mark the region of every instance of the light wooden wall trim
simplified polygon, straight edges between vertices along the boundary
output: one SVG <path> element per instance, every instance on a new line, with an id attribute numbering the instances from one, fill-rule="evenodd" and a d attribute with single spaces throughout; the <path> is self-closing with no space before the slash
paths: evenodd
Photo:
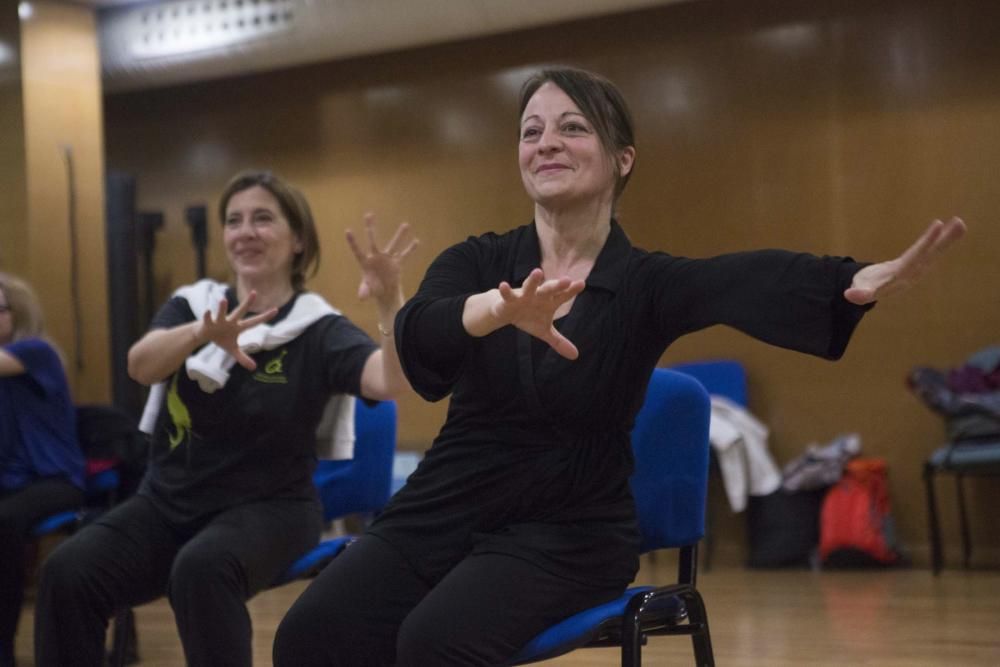
<path id="1" fill-rule="evenodd" d="M 20 26 L 17 11 L 2 11 L 0 15 L 0 49 L 5 50 L 4 57 L 0 57 L 0 185 L 0 270 L 20 275 L 25 271 L 25 258 L 22 250 L 26 243 L 26 201 L 25 156 L 23 117 L 23 100 L 21 88 L 20 47 Z"/>
<path id="2" fill-rule="evenodd" d="M 105 253 L 103 112 L 96 21 L 93 9 L 51 1 L 33 2 L 33 16 L 22 23 L 22 68 L 28 209 L 26 237 L 27 274 L 41 298 L 50 333 L 62 348 L 77 402 L 107 401 L 110 397 L 107 280 Z M 71 155 L 75 204 L 78 279 L 75 285 L 71 275 L 70 186 L 66 155 Z M 71 297 L 75 287 L 83 299 L 76 310 Z M 77 351 L 76 340 L 83 346 Z"/>

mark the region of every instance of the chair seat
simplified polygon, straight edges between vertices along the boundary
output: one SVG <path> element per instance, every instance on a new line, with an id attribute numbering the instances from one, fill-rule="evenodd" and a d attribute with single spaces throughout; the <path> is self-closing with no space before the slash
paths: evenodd
<path id="1" fill-rule="evenodd" d="M 76 510 L 71 510 L 52 515 L 37 524 L 33 527 L 31 532 L 34 537 L 40 537 L 54 533 L 68 526 L 73 525 L 76 521 L 78 516 Z"/>
<path id="2" fill-rule="evenodd" d="M 343 536 L 323 541 L 303 556 L 296 560 L 271 586 L 278 586 L 314 574 L 320 570 L 336 556 L 353 540 L 355 536 Z"/>
<path id="3" fill-rule="evenodd" d="M 990 473 L 1000 473 L 1000 442 L 983 442 L 941 447 L 933 452 L 929 458 L 928 465 L 941 470 L 964 471 Z"/>
<path id="4" fill-rule="evenodd" d="M 84 510 L 67 510 L 49 516 L 34 526 L 31 532 L 34 537 L 45 536 L 74 525 L 79 520 L 88 513 Z M 120 477 L 117 470 L 104 468 L 98 472 L 89 473 L 85 481 L 86 487 L 86 496 L 91 497 L 96 496 L 116 490 L 120 483 Z"/>
<path id="5" fill-rule="evenodd" d="M 89 495 L 97 495 L 118 489 L 121 483 L 119 472 L 115 469 L 106 468 L 88 476 L 86 480 L 86 493 Z"/>
<path id="6" fill-rule="evenodd" d="M 549 628 L 530 641 L 513 659 L 512 664 L 517 665 L 549 659 L 591 644 L 598 645 L 603 635 L 611 631 L 618 631 L 622 617 L 630 600 L 638 594 L 653 590 L 654 586 L 637 586 L 626 590 L 619 598 L 604 604 L 580 612 Z M 679 622 L 685 617 L 685 609 L 682 601 L 674 596 L 657 601 L 655 610 L 659 616 Z"/>

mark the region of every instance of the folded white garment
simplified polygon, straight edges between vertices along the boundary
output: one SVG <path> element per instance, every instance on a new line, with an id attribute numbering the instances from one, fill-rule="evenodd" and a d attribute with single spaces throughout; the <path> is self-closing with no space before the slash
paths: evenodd
<path id="1" fill-rule="evenodd" d="M 721 396 L 711 395 L 711 414 L 709 440 L 716 454 L 728 500 L 733 511 L 738 512 L 745 510 L 749 495 L 761 496 L 771 494 L 780 487 L 782 479 L 780 471 L 769 453 L 767 442 L 770 430 L 742 406 Z"/>

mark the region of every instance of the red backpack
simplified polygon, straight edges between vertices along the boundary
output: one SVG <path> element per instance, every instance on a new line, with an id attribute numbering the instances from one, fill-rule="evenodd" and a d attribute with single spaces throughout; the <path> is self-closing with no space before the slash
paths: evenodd
<path id="1" fill-rule="evenodd" d="M 894 527 L 890 513 L 887 479 L 887 464 L 883 458 L 856 458 L 847 463 L 842 477 L 827 493 L 822 506 L 820 524 L 820 555 L 823 565 L 834 567 L 885 565 L 898 564 L 901 556 L 896 544 Z"/>

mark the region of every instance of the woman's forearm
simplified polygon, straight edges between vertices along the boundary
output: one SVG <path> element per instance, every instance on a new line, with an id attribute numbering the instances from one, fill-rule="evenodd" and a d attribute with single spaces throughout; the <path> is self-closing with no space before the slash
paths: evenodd
<path id="1" fill-rule="evenodd" d="M 395 342 L 394 320 L 404 301 L 401 291 L 396 297 L 386 302 L 377 303 L 380 349 L 371 355 L 365 365 L 362 373 L 361 390 L 364 397 L 378 400 L 386 400 L 393 399 L 410 387 L 402 369 Z"/>
<path id="2" fill-rule="evenodd" d="M 201 339 L 202 326 L 198 320 L 170 328 L 152 330 L 146 334 L 130 348 L 128 355 L 128 372 L 131 378 L 144 385 L 152 385 L 165 379 L 179 368 L 190 354 L 208 341 Z"/>
<path id="3" fill-rule="evenodd" d="M 495 304 L 501 300 L 499 289 L 492 289 L 488 291 L 473 295 L 466 299 L 462 316 L 462 323 L 467 332 L 474 337 L 483 337 L 509 324 L 495 315 L 493 311 Z"/>

